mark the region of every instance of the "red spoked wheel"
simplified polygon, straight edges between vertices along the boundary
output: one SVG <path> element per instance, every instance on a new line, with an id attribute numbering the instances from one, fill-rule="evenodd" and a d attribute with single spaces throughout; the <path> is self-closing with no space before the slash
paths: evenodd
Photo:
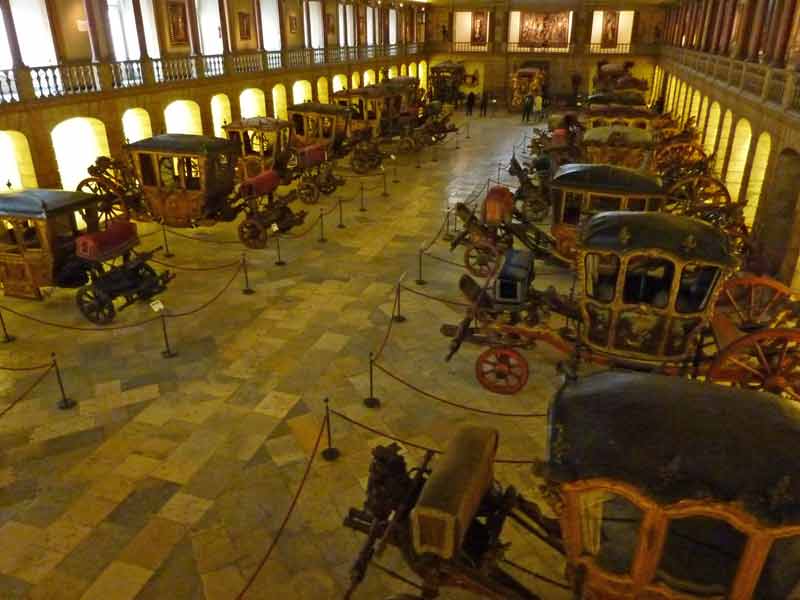
<path id="1" fill-rule="evenodd" d="M 736 387 L 770 392 L 800 402 L 800 331 L 793 329 L 769 329 L 747 335 L 728 345 L 715 357 L 709 370 L 708 376 L 710 380 L 730 384 Z"/>
<path id="2" fill-rule="evenodd" d="M 495 393 L 507 395 L 517 394 L 526 384 L 529 374 L 528 364 L 525 358 L 516 350 L 506 347 L 491 347 L 480 354 L 476 361 L 476 376 L 481 385 L 488 390 Z"/>
<path id="3" fill-rule="evenodd" d="M 731 279 L 726 282 L 715 306 L 715 312 L 724 313 L 741 331 L 748 332 L 769 328 L 792 328 L 800 326 L 800 299 L 794 291 L 780 282 L 766 276 L 747 276 Z"/>
<path id="4" fill-rule="evenodd" d="M 499 253 L 489 246 L 470 244 L 465 249 L 464 257 L 465 267 L 472 276 L 484 278 L 495 272 L 499 258 Z"/>

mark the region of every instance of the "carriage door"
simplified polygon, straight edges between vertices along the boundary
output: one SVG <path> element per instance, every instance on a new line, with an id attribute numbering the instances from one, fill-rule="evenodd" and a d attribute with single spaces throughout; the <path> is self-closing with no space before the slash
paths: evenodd
<path id="1" fill-rule="evenodd" d="M 41 293 L 39 287 L 52 284 L 52 258 L 49 253 L 49 246 L 47 238 L 47 221 L 9 220 L 1 220 L 3 234 L 0 243 L 0 281 L 3 285 L 5 295 L 24 298 L 41 299 Z"/>
<path id="2" fill-rule="evenodd" d="M 613 254 L 587 253 L 585 257 L 584 269 L 585 273 L 585 290 L 584 317 L 587 327 L 582 332 L 583 339 L 591 345 L 599 347 L 605 350 L 608 348 L 613 316 L 612 307 L 615 298 L 620 264 L 619 257 Z"/>

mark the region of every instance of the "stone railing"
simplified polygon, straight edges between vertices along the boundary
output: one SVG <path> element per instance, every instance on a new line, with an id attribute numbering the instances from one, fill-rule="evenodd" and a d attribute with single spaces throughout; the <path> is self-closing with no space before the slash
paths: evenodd
<path id="1" fill-rule="evenodd" d="M 203 77 L 208 78 L 218 77 L 225 74 L 224 61 L 224 55 L 205 55 L 202 57 L 203 65 Z"/>
<path id="2" fill-rule="evenodd" d="M 20 96 L 18 91 L 15 77 L 15 73 L 13 69 L 7 70 L 0 70 L 0 103 L 11 103 L 19 101 Z"/>
<path id="3" fill-rule="evenodd" d="M 93 64 L 72 64 L 64 65 L 36 67 L 29 70 L 33 92 L 36 98 L 45 98 L 96 92 L 100 91 L 100 83 L 97 66 Z"/>
<path id="4" fill-rule="evenodd" d="M 156 82 L 164 82 L 183 81 L 196 79 L 198 75 L 194 57 L 182 57 L 178 58 L 155 59 L 152 62 Z"/>
<path id="5" fill-rule="evenodd" d="M 111 63 L 112 86 L 116 89 L 143 85 L 144 82 L 141 62 L 138 60 L 130 60 Z"/>

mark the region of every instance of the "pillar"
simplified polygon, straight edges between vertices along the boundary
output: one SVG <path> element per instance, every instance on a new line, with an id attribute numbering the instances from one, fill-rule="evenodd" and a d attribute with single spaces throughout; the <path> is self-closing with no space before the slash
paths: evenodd
<path id="1" fill-rule="evenodd" d="M 260 0 L 254 0 L 255 26 L 257 39 L 257 47 L 259 51 L 264 48 L 263 39 L 262 17 Z M 325 30 L 323 38 L 327 44 L 327 30 Z M 323 11 L 324 15 L 325 6 L 323 2 Z M 324 27 L 327 23 L 323 23 Z"/>
<path id="2" fill-rule="evenodd" d="M 714 23 L 713 12 L 713 2 L 707 0 L 705 6 L 702 31 L 699 43 L 699 49 L 704 52 L 708 52 Z"/>
<path id="3" fill-rule="evenodd" d="M 230 54 L 231 50 L 229 31 L 229 23 L 226 5 L 226 0 L 218 0 L 219 11 L 221 27 L 220 26 L 223 45 L 223 54 Z"/>
<path id="4" fill-rule="evenodd" d="M 795 14 L 796 4 L 795 0 L 784 0 L 780 8 L 778 15 L 776 32 L 771 59 L 771 65 L 779 68 L 785 65 L 786 56 L 793 18 Z"/>
<path id="5" fill-rule="evenodd" d="M 757 61 L 759 56 L 760 42 L 763 28 L 768 6 L 768 0 L 756 0 L 750 32 L 749 38 L 744 37 L 745 29 L 744 24 L 751 20 L 747 19 L 742 20 L 742 34 L 740 48 L 747 46 L 746 60 L 751 61 Z M 740 57 L 742 52 L 740 51 Z"/>
<path id="6" fill-rule="evenodd" d="M 725 4 L 717 6 L 716 3 L 711 3 L 717 8 L 713 31 L 712 35 L 710 36 L 709 47 L 709 51 L 715 53 L 719 52 L 720 39 L 721 35 L 725 11 Z"/>
<path id="7" fill-rule="evenodd" d="M 699 0 L 695 0 L 691 7 L 690 18 L 690 33 L 687 46 L 692 49 L 697 49 L 699 36 L 699 31 L 702 25 L 702 19 L 701 15 L 702 7 L 702 2 Z"/>
<path id="8" fill-rule="evenodd" d="M 719 51 L 720 54 L 728 54 L 731 50 L 733 22 L 736 8 L 737 0 L 728 0 L 727 4 L 725 8 L 725 13 L 721 35 Z"/>
<path id="9" fill-rule="evenodd" d="M 187 8 L 189 23 L 189 30 L 191 46 L 191 55 L 195 56 L 202 55 L 202 49 L 200 39 L 198 21 L 195 0 L 187 0 Z M 201 68 L 198 72 L 202 72 Z"/>
<path id="10" fill-rule="evenodd" d="M 10 7 L 10 0 L 0 0 L 0 10 L 5 28 L 12 60 L 12 68 L 18 68 L 24 66 L 22 59 L 17 33 Z"/>
<path id="11" fill-rule="evenodd" d="M 140 50 L 140 58 L 143 60 L 149 59 L 146 40 L 140 1 L 136 0 L 132 2 L 138 43 Z"/>
<path id="12" fill-rule="evenodd" d="M 88 30 L 93 62 L 107 62 L 111 57 L 112 44 L 106 28 L 101 26 L 102 17 L 98 16 L 92 0 L 84 0 L 83 4 L 88 24 Z M 105 2 L 102 6 L 106 7 Z"/>

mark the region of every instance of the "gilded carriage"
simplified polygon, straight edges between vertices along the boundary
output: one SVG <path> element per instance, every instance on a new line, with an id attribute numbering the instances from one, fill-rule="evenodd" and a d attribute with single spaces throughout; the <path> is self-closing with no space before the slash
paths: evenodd
<path id="1" fill-rule="evenodd" d="M 615 125 L 617 126 L 597 127 L 587 130 L 583 135 L 581 141 L 583 156 L 586 162 L 596 164 L 609 164 L 645 172 L 653 172 L 653 155 L 655 151 L 656 145 L 651 132 L 640 128 Z"/>
<path id="2" fill-rule="evenodd" d="M 358 173 L 365 173 L 381 166 L 383 159 L 391 155 L 381 150 L 380 144 L 384 136 L 383 131 L 392 118 L 392 114 L 398 114 L 403 102 L 403 95 L 400 89 L 396 90 L 376 85 L 339 91 L 333 95 L 338 107 L 347 110 L 351 113 L 352 145 L 351 167 Z M 405 146 L 413 149 L 412 124 L 408 123 L 407 127 L 398 135 L 406 139 Z"/>
<path id="3" fill-rule="evenodd" d="M 123 212 L 109 211 L 102 197 L 78 191 L 42 189 L 30 189 L 0 194 L 0 225 L 2 232 L 0 243 L 0 280 L 5 295 L 39 300 L 43 298 L 41 289 L 45 287 L 77 288 L 76 304 L 87 319 L 98 324 L 108 324 L 118 311 L 139 300 L 147 300 L 164 290 L 171 276 L 168 272 L 159 275 L 147 262 L 153 252 L 136 255 L 134 248 L 140 243 L 136 227 Z M 125 303 L 115 307 L 114 300 L 123 296 Z"/>
<path id="4" fill-rule="evenodd" d="M 460 86 L 464 83 L 466 76 L 466 71 L 463 63 L 457 63 L 450 61 L 446 61 L 431 66 L 429 74 L 430 84 L 430 100 L 439 101 L 448 104 L 456 104 L 462 99 L 463 94 L 460 90 Z"/>
<path id="5" fill-rule="evenodd" d="M 515 111 L 522 111 L 525 96 L 529 94 L 533 96 L 542 96 L 547 74 L 545 69 L 540 67 L 523 67 L 516 70 L 511 77 L 511 97 L 509 105 L 510 110 Z"/>
<path id="6" fill-rule="evenodd" d="M 288 149 L 291 129 L 289 121 L 267 117 L 248 117 L 225 124 L 223 128 L 228 139 L 239 144 L 240 156 L 237 166 L 237 179 L 242 180 L 255 176 L 260 173 L 274 168 L 280 154 Z"/>
<path id="7" fill-rule="evenodd" d="M 495 600 L 535 600 L 561 597 L 582 600 L 667 600 L 795 598 L 800 589 L 800 485 L 794 475 L 799 466 L 793 447 L 800 434 L 800 415 L 787 400 L 761 393 L 643 373 L 610 371 L 581 378 L 569 378 L 549 403 L 545 458 L 534 463 L 538 493 L 503 485 L 498 455 L 499 433 L 490 427 L 463 427 L 457 431 L 439 456 L 428 452 L 418 466 L 408 465 L 397 444 L 374 448 L 363 508 L 351 508 L 343 524 L 368 536 L 352 569 L 348 598 L 366 577 L 371 561 L 387 544 L 398 548 L 406 564 L 419 579 L 419 595 L 391 596 L 408 600 L 437 597 L 445 588 L 459 588 Z M 509 539 L 523 537 L 523 552 L 518 554 Z M 567 569 L 542 569 L 565 560 Z"/>

